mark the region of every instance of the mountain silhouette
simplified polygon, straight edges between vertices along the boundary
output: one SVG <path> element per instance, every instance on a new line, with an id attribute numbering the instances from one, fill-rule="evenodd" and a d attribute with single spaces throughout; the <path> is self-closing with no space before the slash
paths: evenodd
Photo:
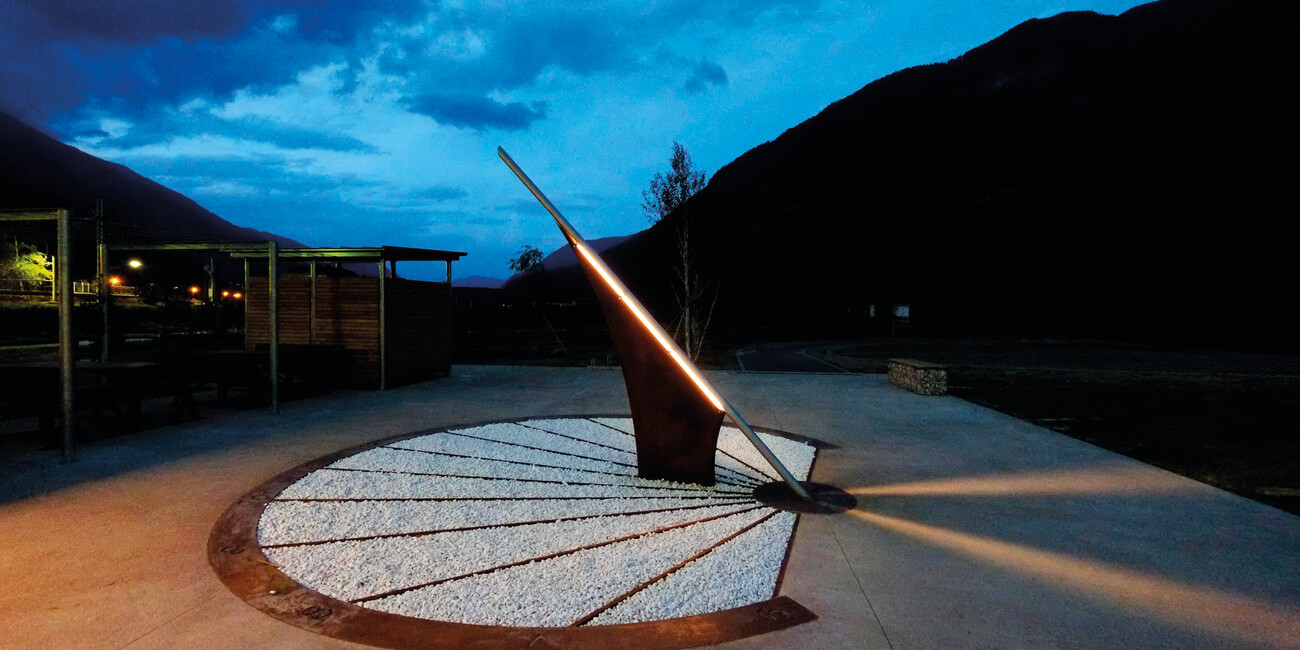
<path id="1" fill-rule="evenodd" d="M 1079 11 L 1027 22 L 949 62 L 910 68 L 879 79 L 723 167 L 684 208 L 606 252 L 606 259 L 661 318 L 671 315 L 672 232 L 689 213 L 696 256 L 718 290 L 718 322 L 731 326 L 834 323 L 862 318 L 871 303 L 909 302 L 914 320 L 940 331 L 1134 336 L 1193 341 L 1289 337 L 1295 326 L 1287 296 L 1295 277 L 1292 247 L 1283 230 L 1296 174 L 1297 127 L 1291 91 L 1299 32 L 1294 4 L 1257 0 L 1162 0 L 1112 17 Z M 564 280 L 580 292 L 581 276 L 571 269 Z"/>
<path id="2" fill-rule="evenodd" d="M 171 241 L 276 241 L 287 247 L 303 247 L 298 242 L 269 233 L 231 224 L 181 194 L 146 178 L 121 165 L 102 160 L 56 140 L 7 114 L 0 113 L 0 195 L 0 208 L 69 208 L 75 217 L 85 218 L 94 216 L 98 201 L 102 202 L 108 242 Z M 74 231 L 76 269 L 79 276 L 93 275 L 95 227 L 80 219 Z"/>
<path id="3" fill-rule="evenodd" d="M 461 278 L 453 276 L 452 286 L 458 288 L 478 288 L 497 289 L 501 288 L 506 281 L 498 278 L 476 275 L 472 275 Z"/>

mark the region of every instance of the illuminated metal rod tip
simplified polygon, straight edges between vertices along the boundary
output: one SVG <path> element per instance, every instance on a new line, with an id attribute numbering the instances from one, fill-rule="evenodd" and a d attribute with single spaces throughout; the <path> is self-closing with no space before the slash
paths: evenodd
<path id="1" fill-rule="evenodd" d="M 808 493 L 733 407 L 720 395 L 686 357 L 662 328 L 600 258 L 525 173 L 502 148 L 498 146 L 498 154 L 503 161 L 550 214 L 575 249 L 598 274 L 606 284 L 713 405 L 732 419 L 758 451 L 796 495 L 803 499 L 812 499 Z"/>

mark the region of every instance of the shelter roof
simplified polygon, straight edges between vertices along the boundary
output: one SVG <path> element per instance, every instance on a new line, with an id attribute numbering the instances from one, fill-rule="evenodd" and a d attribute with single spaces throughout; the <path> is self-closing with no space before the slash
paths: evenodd
<path id="1" fill-rule="evenodd" d="M 456 261 L 468 253 L 462 252 L 392 246 L 372 247 L 300 248 L 277 248 L 276 255 L 282 259 L 319 260 L 382 261 Z M 141 243 L 110 244 L 111 248 L 117 250 L 138 250 L 187 251 L 204 250 L 226 253 L 237 258 L 264 258 L 269 256 L 269 242 L 151 242 Z"/>

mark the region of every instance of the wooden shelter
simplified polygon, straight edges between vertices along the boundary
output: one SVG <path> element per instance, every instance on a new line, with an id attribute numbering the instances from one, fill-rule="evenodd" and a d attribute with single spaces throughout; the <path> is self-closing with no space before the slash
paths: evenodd
<path id="1" fill-rule="evenodd" d="M 100 244 L 100 277 L 104 287 L 110 250 L 159 251 L 195 251 L 226 255 L 244 261 L 245 349 L 265 349 L 269 356 L 271 409 L 278 414 L 282 343 L 301 358 L 333 352 L 341 367 L 331 374 L 358 385 L 385 388 L 447 374 L 450 369 L 451 264 L 467 253 L 391 246 L 368 248 L 281 248 L 273 242 L 197 242 Z M 397 274 L 398 261 L 445 262 L 447 271 L 443 283 L 400 279 Z M 377 263 L 378 277 L 319 277 L 318 268 L 323 263 L 335 266 L 347 263 Z M 287 262 L 306 263 L 308 275 L 281 277 L 280 267 Z M 259 261 L 265 270 L 265 278 L 251 276 L 253 261 Z M 108 337 L 108 301 L 104 301 L 104 337 Z M 209 297 L 216 289 L 210 285 Z"/>
<path id="2" fill-rule="evenodd" d="M 466 253 L 386 246 L 375 248 L 315 248 L 278 250 L 280 260 L 307 263 L 307 274 L 282 274 L 277 283 L 279 345 L 336 350 L 341 364 L 337 378 L 358 386 L 386 388 L 449 374 L 451 362 L 451 263 Z M 271 338 L 272 298 L 268 278 L 249 277 L 245 292 L 247 349 L 269 346 Z M 445 282 L 416 281 L 398 277 L 397 262 L 446 262 Z M 378 262 L 378 277 L 343 277 L 321 274 L 320 264 Z M 266 251 L 232 253 L 234 257 L 250 258 L 266 257 Z"/>

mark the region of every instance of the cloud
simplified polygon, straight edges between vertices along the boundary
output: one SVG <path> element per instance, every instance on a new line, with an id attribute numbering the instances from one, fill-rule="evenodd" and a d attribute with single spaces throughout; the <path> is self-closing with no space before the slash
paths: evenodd
<path id="1" fill-rule="evenodd" d="M 233 138 L 273 144 L 283 149 L 302 149 L 357 153 L 374 153 L 375 149 L 370 145 L 354 137 L 336 132 L 324 132 L 311 128 L 290 126 L 261 121 L 246 121 L 228 125 L 224 130 L 225 134 Z"/>
<path id="2" fill-rule="evenodd" d="M 211 196 L 256 197 L 264 196 L 265 192 L 255 186 L 230 180 L 215 180 L 207 184 L 196 187 L 189 192 L 192 198 L 200 199 Z"/>
<path id="3" fill-rule="evenodd" d="M 291 81 L 299 71 L 327 62 L 355 60 L 357 39 L 385 21 L 410 21 L 426 12 L 423 0 L 340 0 L 324 3 L 308 0 L 43 0 L 28 1 L 0 0 L 0 61 L 1 110 L 64 133 L 78 110 L 87 107 L 97 111 L 110 110 L 136 117 L 201 95 L 220 98 L 242 88 L 271 86 Z"/>
<path id="4" fill-rule="evenodd" d="M 99 128 L 79 132 L 72 140 L 75 144 L 125 151 L 147 148 L 164 140 L 171 142 L 192 141 L 211 141 L 208 135 L 214 132 L 232 148 L 244 147 L 251 151 L 273 150 L 284 151 L 321 151 L 372 154 L 377 152 L 373 146 L 355 137 L 339 132 L 326 131 L 306 126 L 287 125 L 259 119 L 247 119 L 234 121 L 184 119 L 174 116 L 164 116 L 149 123 L 132 124 L 130 128 L 114 128 L 115 120 L 107 119 L 101 120 Z M 229 155 L 225 148 L 212 150 L 215 155 Z"/>
<path id="5" fill-rule="evenodd" d="M 410 25 L 389 24 L 378 28 L 374 38 L 386 46 L 378 64 L 385 73 L 409 79 L 413 98 L 451 92 L 481 95 L 519 90 L 556 71 L 584 77 L 600 74 L 636 71 L 652 65 L 650 53 L 686 32 L 697 30 L 714 33 L 752 24 L 761 16 L 773 13 L 789 14 L 788 20 L 801 20 L 811 15 L 819 0 L 770 0 L 754 2 L 702 3 L 695 0 L 671 0 L 649 4 L 641 2 L 609 2 L 583 6 L 566 3 L 526 3 L 486 4 L 432 12 L 425 21 Z M 724 84 L 726 75 L 716 63 L 694 71 L 693 85 L 702 89 Z"/>
<path id="6" fill-rule="evenodd" d="M 640 188 L 672 138 L 705 146 L 744 149 L 715 136 L 685 133 L 762 88 L 748 61 L 772 61 L 771 56 L 732 57 L 733 44 L 744 44 L 811 18 L 819 0 L 702 3 L 697 0 L 613 1 L 593 4 L 469 2 L 416 0 L 195 0 L 164 5 L 164 0 L 90 0 L 81 16 L 69 0 L 0 0 L 0 57 L 14 64 L 0 66 L 0 107 L 43 125 L 96 156 L 114 160 L 186 194 L 233 222 L 282 234 L 315 245 L 398 244 L 472 250 L 476 274 L 501 274 L 486 262 L 499 251 L 502 261 L 522 243 L 552 247 L 562 240 L 533 200 L 507 201 L 522 191 L 493 154 L 498 143 L 530 159 L 529 169 L 594 237 L 629 232 L 645 225 L 637 207 Z M 607 155 L 571 157 L 574 148 L 606 137 L 617 144 Z M 655 147 L 653 164 L 637 152 Z M 670 61 L 657 56 L 659 51 L 678 53 Z"/>
<path id="7" fill-rule="evenodd" d="M 443 186 L 438 185 L 426 188 L 413 193 L 411 196 L 429 201 L 440 202 L 463 198 L 468 194 L 466 190 L 457 187 Z"/>
<path id="8" fill-rule="evenodd" d="M 213 0 L 198 2 L 177 2 L 173 0 L 79 0 L 72 2 L 61 0 L 37 0 L 25 4 L 34 16 L 55 34 L 66 39 L 88 38 L 100 41 L 135 45 L 154 42 L 166 36 L 189 40 L 199 37 L 219 37 L 231 35 L 247 26 L 249 17 L 245 3 L 229 0 Z"/>
<path id="9" fill-rule="evenodd" d="M 241 89 L 264 89 L 291 82 L 301 70 L 332 63 L 345 63 L 353 76 L 342 80 L 349 88 L 368 61 L 380 72 L 402 81 L 406 98 L 452 95 L 438 111 L 449 123 L 474 128 L 523 129 L 545 115 L 544 109 L 527 101 L 504 103 L 481 99 L 524 89 L 552 69 L 582 76 L 646 66 L 644 54 L 693 26 L 712 32 L 751 24 L 761 16 L 788 14 L 798 20 L 810 15 L 820 0 L 762 0 L 755 2 L 702 3 L 695 0 L 668 0 L 656 3 L 612 2 L 578 6 L 565 3 L 430 3 L 422 0 L 241 0 L 0 0 L 5 20 L 0 23 L 0 71 L 0 108 L 64 134 L 80 109 L 111 110 L 131 119 L 202 96 L 219 101 Z M 719 86 L 715 69 L 696 71 L 687 83 L 689 93 Z"/>
<path id="10" fill-rule="evenodd" d="M 423 0 L 334 0 L 327 3 L 311 0 L 29 0 L 22 3 L 29 24 L 62 41 L 74 43 L 85 40 L 136 46 L 154 43 L 170 38 L 192 41 L 202 38 L 223 39 L 233 36 L 268 18 L 270 26 L 280 32 L 299 26 L 305 36 L 314 40 L 350 40 L 351 36 L 383 19 L 409 17 L 426 8 Z"/>
<path id="11" fill-rule="evenodd" d="M 538 101 L 527 104 L 520 102 L 502 103 L 488 97 L 465 94 L 432 94 L 413 98 L 409 103 L 410 110 L 432 117 L 442 124 L 478 130 L 489 128 L 511 131 L 525 130 L 535 122 L 546 117 L 546 102 Z"/>
<path id="12" fill-rule="evenodd" d="M 729 81 L 724 69 L 716 63 L 703 59 L 693 67 L 692 74 L 683 87 L 684 92 L 693 95 L 699 94 L 713 87 L 725 87 Z"/>

